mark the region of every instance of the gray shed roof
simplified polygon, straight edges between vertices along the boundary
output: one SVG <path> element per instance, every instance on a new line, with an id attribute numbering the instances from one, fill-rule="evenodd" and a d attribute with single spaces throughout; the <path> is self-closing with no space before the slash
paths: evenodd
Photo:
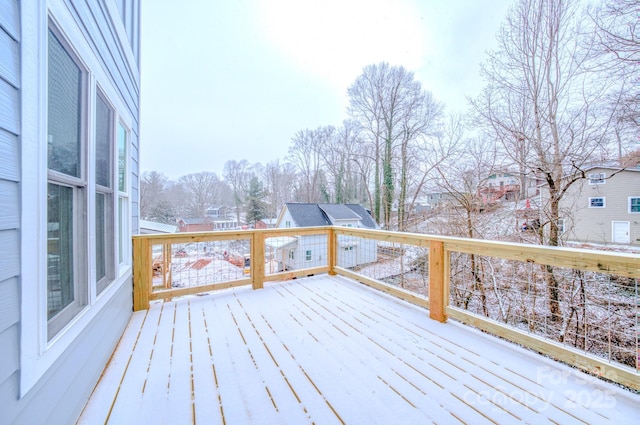
<path id="1" fill-rule="evenodd" d="M 140 220 L 139 224 L 141 233 L 176 233 L 178 229 L 176 225 L 167 224 L 145 220 Z"/>
<path id="2" fill-rule="evenodd" d="M 376 229 L 377 227 L 369 212 L 363 207 L 357 204 L 322 204 L 300 203 L 287 203 L 286 206 L 297 227 L 307 227 L 331 225 L 333 220 L 360 220 L 362 226 L 367 228 Z"/>
<path id="3" fill-rule="evenodd" d="M 291 215 L 297 227 L 307 227 L 331 225 L 332 223 L 323 211 L 319 208 L 317 204 L 303 203 L 287 203 L 286 207 Z"/>
<path id="4" fill-rule="evenodd" d="M 358 204 L 345 204 L 345 206 L 351 210 L 359 216 L 361 220 L 362 225 L 366 227 L 371 229 L 375 229 L 378 227 L 371 215 L 370 212 L 360 205 Z"/>
<path id="5" fill-rule="evenodd" d="M 359 220 L 361 217 L 345 205 L 343 204 L 318 204 L 318 206 L 327 216 L 333 220 Z"/>

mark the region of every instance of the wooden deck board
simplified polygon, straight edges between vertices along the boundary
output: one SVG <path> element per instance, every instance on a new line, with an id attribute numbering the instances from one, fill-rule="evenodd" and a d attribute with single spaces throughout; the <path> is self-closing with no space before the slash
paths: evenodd
<path id="1" fill-rule="evenodd" d="M 340 277 L 319 276 L 267 285 L 264 290 L 235 289 L 153 305 L 145 315 L 135 314 L 109 366 L 82 415 L 80 424 L 179 424 L 315 423 L 319 424 L 402 423 L 473 423 L 624 423 L 640 416 L 640 397 L 506 342 L 454 322 L 443 324 L 429 319 L 428 311 Z"/>

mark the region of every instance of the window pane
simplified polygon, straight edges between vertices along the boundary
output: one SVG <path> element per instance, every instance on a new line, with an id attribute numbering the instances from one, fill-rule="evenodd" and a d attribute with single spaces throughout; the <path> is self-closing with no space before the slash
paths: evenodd
<path id="1" fill-rule="evenodd" d="M 105 101 L 98 94 L 96 102 L 96 184 L 110 188 L 112 187 L 111 181 L 112 135 L 112 112 Z"/>
<path id="2" fill-rule="evenodd" d="M 73 188 L 52 184 L 48 184 L 48 248 L 47 252 L 48 264 L 47 274 L 48 294 L 48 320 L 53 317 L 68 305 L 72 303 L 74 299 L 73 238 Z"/>
<path id="3" fill-rule="evenodd" d="M 126 192 L 126 151 L 127 133 L 125 128 L 120 124 L 118 126 L 118 190 L 122 192 Z"/>
<path id="4" fill-rule="evenodd" d="M 106 231 L 106 220 L 107 222 L 106 209 L 107 208 L 106 201 L 107 195 L 98 193 L 96 195 L 96 281 L 99 281 L 106 276 L 106 263 L 108 253 L 106 247 L 107 238 Z"/>
<path id="5" fill-rule="evenodd" d="M 125 260 L 128 252 L 127 247 L 131 242 L 128 237 L 128 213 L 127 198 L 118 198 L 118 224 L 119 228 L 118 233 L 118 254 L 119 264 L 125 263 Z"/>
<path id="6" fill-rule="evenodd" d="M 640 212 L 640 197 L 636 198 L 631 198 L 630 201 L 630 212 Z"/>
<path id="7" fill-rule="evenodd" d="M 75 177 L 80 177 L 81 133 L 81 104 L 82 72 L 53 33 L 49 30 L 48 45 L 48 140 L 48 168 Z"/>

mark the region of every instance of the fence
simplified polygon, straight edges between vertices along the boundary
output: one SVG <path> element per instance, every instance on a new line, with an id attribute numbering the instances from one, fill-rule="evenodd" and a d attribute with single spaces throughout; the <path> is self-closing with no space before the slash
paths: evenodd
<path id="1" fill-rule="evenodd" d="M 444 322 L 450 317 L 633 388 L 640 389 L 640 298 L 638 293 L 640 255 L 466 239 L 342 227 L 320 227 L 138 236 L 134 237 L 134 309 L 146 309 L 150 301 L 205 292 L 242 285 L 251 285 L 255 289 L 262 288 L 265 282 L 290 279 L 321 273 L 340 274 L 427 308 L 432 319 Z"/>

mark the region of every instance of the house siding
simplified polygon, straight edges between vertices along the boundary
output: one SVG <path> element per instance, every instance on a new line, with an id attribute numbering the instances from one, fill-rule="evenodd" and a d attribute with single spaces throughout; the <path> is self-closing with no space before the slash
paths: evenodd
<path id="1" fill-rule="evenodd" d="M 19 130 L 20 126 L 19 115 L 20 75 L 19 38 L 19 8 L 17 0 L 0 1 L 0 348 L 0 423 L 11 423 L 8 416 L 8 404 L 17 398 L 16 388 L 18 381 L 19 359 L 19 319 L 20 311 L 19 284 L 20 262 L 19 221 L 20 206 L 19 193 Z"/>
<path id="2" fill-rule="evenodd" d="M 0 424 L 71 424 L 75 422 L 109 359 L 130 317 L 132 309 L 131 284 L 122 285 L 111 296 L 94 318 L 25 395 L 20 396 L 20 346 L 21 285 L 33 285 L 38 283 L 22 281 L 20 274 L 21 264 L 20 229 L 31 224 L 21 222 L 21 175 L 31 170 L 20 170 L 22 150 L 20 111 L 23 106 L 21 99 L 21 66 L 21 8 L 18 0 L 2 0 L 0 4 L 0 407 Z M 110 84 L 117 89 L 132 118 L 131 129 L 131 224 L 134 234 L 138 231 L 138 208 L 139 94 L 140 90 L 138 45 L 139 23 L 139 0 L 127 0 L 123 3 L 133 12 L 128 30 L 117 27 L 110 13 L 118 9 L 103 2 L 87 0 L 51 0 L 56 3 L 64 3 L 72 14 L 99 58 L 110 81 L 100 84 Z M 121 42 L 121 34 L 128 34 L 128 39 Z"/>
<path id="3" fill-rule="evenodd" d="M 629 236 L 631 245 L 640 245 L 640 214 L 630 214 L 628 210 L 628 196 L 640 196 L 640 171 L 634 170 L 624 170 L 610 178 L 615 170 L 604 168 L 597 168 L 589 170 L 588 174 L 604 172 L 607 177 L 606 184 L 589 184 L 589 180 L 585 179 L 575 183 L 566 193 L 561 204 L 561 210 L 566 219 L 566 226 L 568 234 L 570 240 L 599 243 L 613 243 L 612 225 L 613 221 L 629 222 Z M 605 208 L 589 208 L 589 198 L 605 197 Z"/>

